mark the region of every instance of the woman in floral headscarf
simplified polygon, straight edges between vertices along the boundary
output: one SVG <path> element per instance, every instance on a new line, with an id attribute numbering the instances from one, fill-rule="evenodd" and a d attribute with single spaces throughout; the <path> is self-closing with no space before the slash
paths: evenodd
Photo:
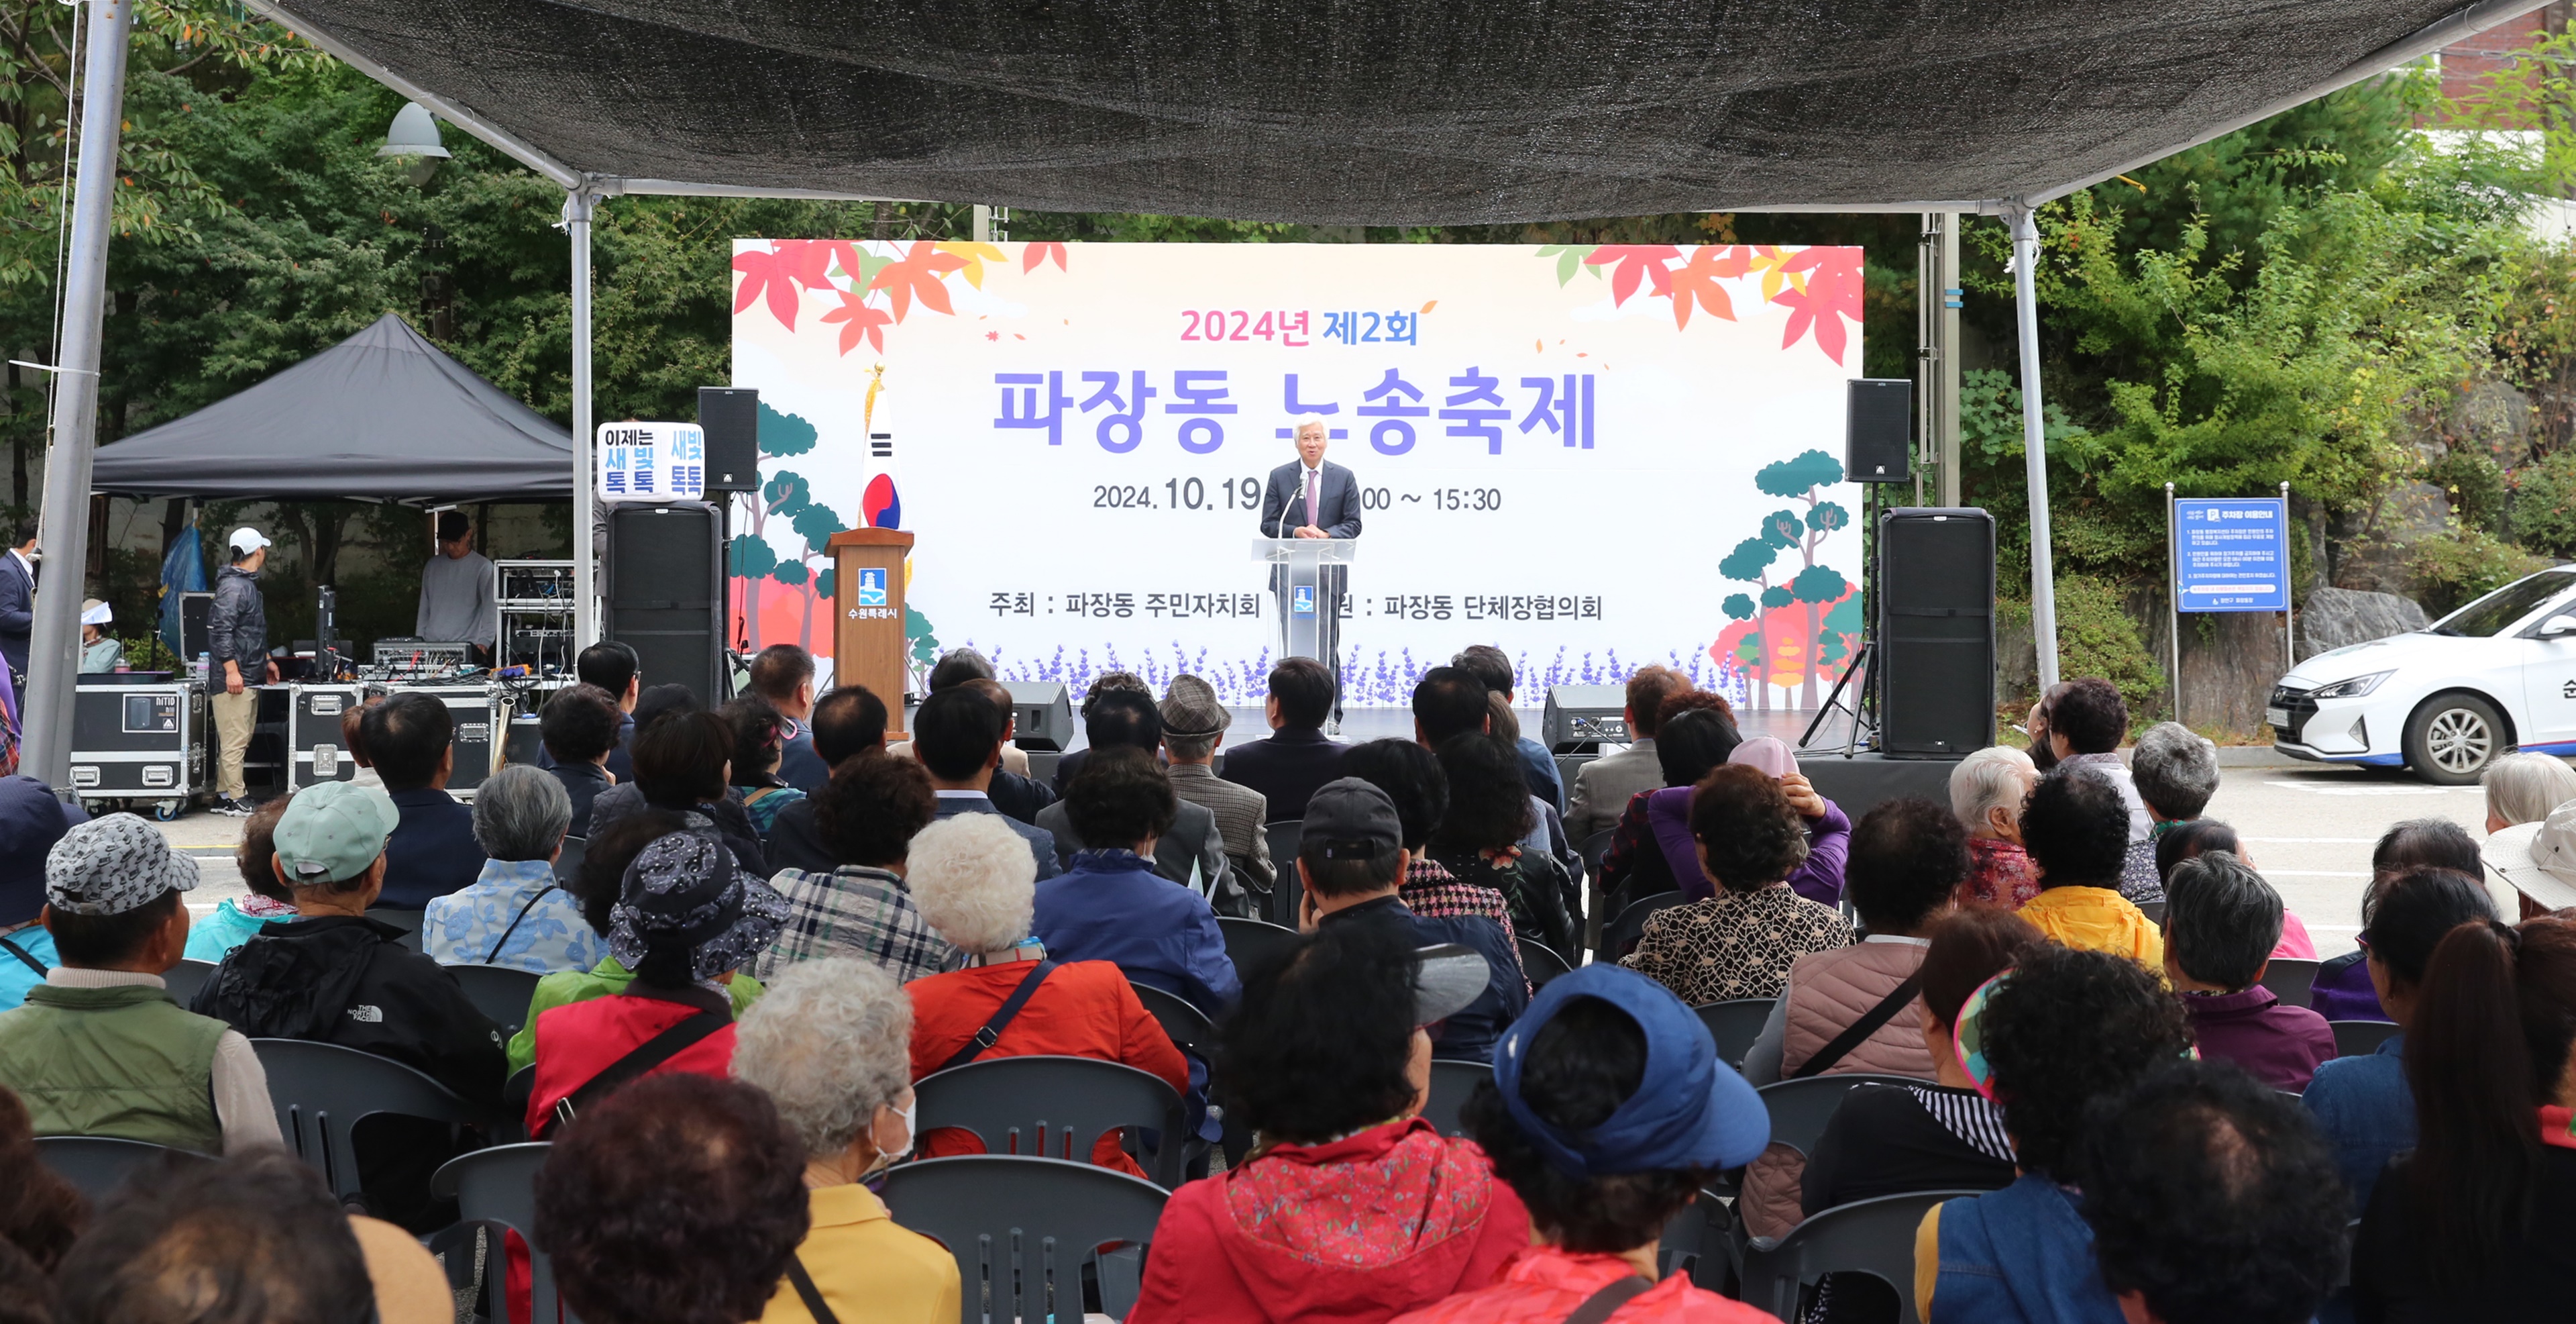
<path id="1" fill-rule="evenodd" d="M 742 870 L 724 844 L 709 833 L 677 830 L 646 844 L 625 871 L 608 938 L 611 955 L 635 976 L 620 993 L 543 1011 L 534 1025 L 535 1073 L 526 1120 L 530 1136 L 542 1139 L 555 1125 L 635 1078 L 660 1072 L 691 1072 L 724 1078 L 729 1072 L 735 1037 L 732 1002 L 724 984 L 778 936 L 789 906 L 766 882 Z"/>

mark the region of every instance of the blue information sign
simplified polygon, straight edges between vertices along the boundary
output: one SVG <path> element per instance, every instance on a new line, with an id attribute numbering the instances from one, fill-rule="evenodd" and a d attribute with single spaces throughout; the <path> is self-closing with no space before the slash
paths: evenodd
<path id="1" fill-rule="evenodd" d="M 2274 612 L 2288 609 L 2289 550 L 2285 501 L 2279 498 L 2181 499 L 2174 502 L 2174 547 L 2177 610 L 2184 612 Z"/>

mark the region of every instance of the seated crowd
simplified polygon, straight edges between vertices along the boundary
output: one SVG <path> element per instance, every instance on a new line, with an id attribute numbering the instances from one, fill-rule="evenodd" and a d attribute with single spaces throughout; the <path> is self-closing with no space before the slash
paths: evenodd
<path id="1" fill-rule="evenodd" d="M 1138 1277 L 1062 1264 L 1056 1318 L 1106 1310 L 1136 1321 L 1754 1321 L 1724 1237 L 1767 1246 L 1859 1201 L 1905 1199 L 1911 1274 L 1831 1272 L 1800 1289 L 1791 1318 L 1828 1321 L 2293 1321 L 2553 1318 L 2576 1278 L 2576 915 L 2500 916 L 2476 841 L 2445 820 L 2398 823 L 2376 847 L 2355 956 L 2319 967 L 2305 1007 L 2266 984 L 2315 948 L 2212 804 L 2217 751 L 2180 725 L 2150 727 L 2124 761 L 2129 711 L 2107 681 L 2059 685 L 2031 715 L 2032 750 L 1981 749 L 1954 766 L 1947 805 L 1901 797 L 1846 815 L 1773 739 L 1743 736 L 1727 700 L 1650 666 L 1624 692 L 1636 744 L 1565 777 L 1516 724 L 1510 660 L 1479 646 L 1420 678 L 1412 739 L 1331 740 L 1332 675 L 1300 658 L 1270 673 L 1266 738 L 1224 749 L 1225 710 L 1206 681 L 1102 674 L 1082 700 L 1088 748 L 1039 778 L 1017 747 L 1009 693 L 970 650 L 941 659 L 898 747 L 886 702 L 853 685 L 815 693 L 813 659 L 784 644 L 754 658 L 750 692 L 717 711 L 639 676 L 631 649 L 597 645 L 541 715 L 542 763 L 501 769 L 458 803 L 445 707 L 402 694 L 352 715 L 372 775 L 281 796 L 246 822 L 240 858 L 251 893 L 190 924 L 196 863 L 131 814 L 88 819 L 24 777 L 0 789 L 0 1321 L 524 1319 L 530 1247 L 546 1256 L 566 1310 L 593 1324 L 952 1320 L 1005 1311 L 975 1256 L 907 1227 L 898 1164 L 1013 1149 L 937 1106 L 1013 1059 L 1089 1059 L 1168 1092 L 1178 1124 L 1112 1126 L 1070 1157 L 1138 1186 L 1177 1172 Z M 282 1143 L 261 1039 L 332 1043 L 408 1066 L 490 1121 L 479 1129 L 378 1114 L 356 1126 L 357 1195 L 343 1205 Z M 448 1158 L 520 1134 L 548 1142 L 527 1236 L 465 1241 L 431 1174 Z M 45 1136 L 110 1136 L 180 1149 L 95 1209 L 43 1166 Z M 2518 755 L 2489 781 L 2489 831 L 2549 822 L 2576 778 Z M 456 966 L 512 969 L 533 988 L 514 1034 L 468 997 Z M 1777 1101 L 1830 1076 L 1862 1076 L 1814 1133 L 1774 1135 Z M 1711 1004 L 1745 1002 L 1758 1034 L 1720 1045 Z M 2387 1022 L 2372 1051 L 2338 1057 L 2336 1022 Z M 163 979 L 184 957 L 214 964 L 183 1009 Z M 1294 822 L 1294 856 L 1273 856 L 1268 827 Z"/>

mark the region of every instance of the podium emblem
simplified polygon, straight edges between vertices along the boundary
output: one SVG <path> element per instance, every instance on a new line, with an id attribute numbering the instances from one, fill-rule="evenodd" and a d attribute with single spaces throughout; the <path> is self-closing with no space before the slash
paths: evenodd
<path id="1" fill-rule="evenodd" d="M 1313 616 L 1316 611 L 1316 598 L 1314 586 L 1308 585 L 1299 585 L 1294 587 L 1292 597 L 1292 614 L 1302 616 Z"/>
<path id="2" fill-rule="evenodd" d="M 863 607 L 887 607 L 887 571 L 882 568 L 863 568 L 858 571 L 856 605 Z"/>

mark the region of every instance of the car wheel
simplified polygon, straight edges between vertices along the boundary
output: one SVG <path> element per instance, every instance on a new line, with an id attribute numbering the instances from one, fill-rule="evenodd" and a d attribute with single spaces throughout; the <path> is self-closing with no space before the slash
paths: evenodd
<path id="1" fill-rule="evenodd" d="M 2410 718 L 2404 735 L 2404 752 L 2408 766 L 2421 778 L 2438 785 L 2474 785 L 2488 765 L 2508 750 L 2504 724 L 2497 710 L 2485 700 L 2469 693 L 2440 695 L 2420 706 Z"/>

